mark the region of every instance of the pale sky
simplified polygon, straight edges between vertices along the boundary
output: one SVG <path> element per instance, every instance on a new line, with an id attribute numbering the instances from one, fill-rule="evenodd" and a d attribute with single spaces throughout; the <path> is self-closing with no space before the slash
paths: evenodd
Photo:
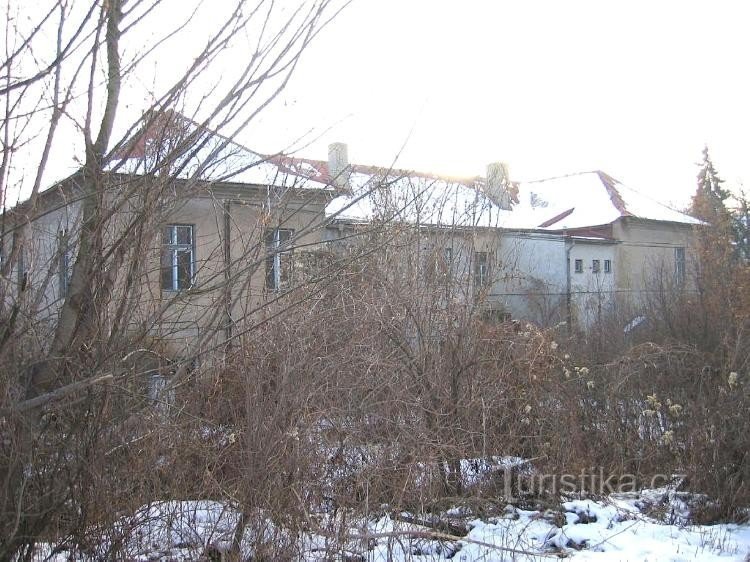
<path id="1" fill-rule="evenodd" d="M 637 190 L 678 207 L 685 207 L 695 189 L 696 164 L 706 143 L 728 187 L 750 186 L 750 71 L 746 60 L 750 51 L 750 3 L 745 1 L 637 0 L 354 0 L 306 51 L 288 88 L 237 140 L 258 151 L 272 154 L 303 136 L 308 142 L 296 154 L 325 160 L 329 142 L 346 142 L 351 162 L 398 167 L 452 175 L 484 175 L 488 162 L 507 161 L 514 179 L 535 179 L 600 168 Z M 151 102 L 148 90 L 166 88 L 201 46 L 202 36 L 234 5 L 227 0 L 167 0 L 141 36 L 129 36 L 124 51 L 126 61 L 137 55 L 149 36 L 162 34 L 191 12 L 189 4 L 203 6 L 191 29 L 181 32 L 144 63 L 124 85 L 119 123 L 130 124 Z M 73 122 L 63 123 L 45 184 L 71 173 L 80 163 L 80 137 L 69 131 Z M 225 82 L 255 37 L 252 28 L 228 53 L 225 61 L 204 75 L 202 87 Z M 292 10 L 296 0 L 283 0 L 281 10 Z M 24 158 L 16 166 L 34 171 Z M 32 162 L 38 157 L 29 147 Z"/>
<path id="2" fill-rule="evenodd" d="M 695 188 L 696 164 L 706 143 L 718 168 L 730 187 L 750 180 L 750 82 L 747 57 L 750 52 L 750 4 L 742 1 L 629 1 L 355 0 L 306 54 L 288 91 L 246 140 L 253 148 L 270 149 L 313 128 L 322 137 L 299 152 L 306 157 L 325 158 L 328 142 L 347 142 L 352 162 L 389 165 L 404 145 L 398 167 L 459 175 L 483 175 L 487 163 L 504 159 L 517 179 L 530 179 L 600 168 L 629 185 L 659 199 L 685 206 Z"/>

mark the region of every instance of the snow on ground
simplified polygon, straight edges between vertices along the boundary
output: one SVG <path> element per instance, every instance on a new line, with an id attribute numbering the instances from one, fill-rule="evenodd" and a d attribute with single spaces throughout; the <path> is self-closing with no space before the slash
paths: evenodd
<path id="1" fill-rule="evenodd" d="M 506 518 L 484 522 L 479 520 L 472 522 L 473 527 L 460 553 L 467 560 L 540 560 L 539 556 L 497 552 L 485 545 L 471 542 L 487 543 L 538 554 L 559 552 L 576 561 L 652 561 L 669 562 L 727 560 L 743 561 L 750 550 L 750 526 L 726 525 L 680 527 L 661 523 L 643 516 L 634 506 L 612 498 L 611 503 L 580 500 L 563 503 L 565 522 L 560 528 L 553 523 L 553 514 L 518 510 Z"/>
<path id="2" fill-rule="evenodd" d="M 750 554 L 750 525 L 722 524 L 707 526 L 667 524 L 643 513 L 644 508 L 655 503 L 674 507 L 681 515 L 684 504 L 663 489 L 624 495 L 614 495 L 604 500 L 579 499 L 563 502 L 559 509 L 543 511 L 523 510 L 509 505 L 501 516 L 480 519 L 473 517 L 456 518 L 465 510 L 452 509 L 440 520 L 463 523 L 470 531 L 460 539 L 435 533 L 447 533 L 403 520 L 411 518 L 409 514 L 383 514 L 376 518 L 348 524 L 348 538 L 335 549 L 331 548 L 331 536 L 320 530 L 298 537 L 295 559 L 305 562 L 332 560 L 392 561 L 396 562 L 437 560 L 478 561 L 537 561 L 564 558 L 575 561 L 642 562 L 732 561 L 745 562 Z M 158 502 L 139 510 L 131 517 L 122 520 L 95 551 L 72 556 L 65 550 L 51 557 L 49 547 L 38 550 L 39 560 L 93 560 L 107 557 L 107 545 L 115 541 L 123 545 L 116 557 L 131 560 L 196 560 L 212 549 L 217 553 L 226 550 L 231 541 L 239 514 L 225 504 L 207 501 Z M 243 559 L 251 557 L 261 543 L 272 541 L 290 546 L 290 538 L 261 517 L 247 527 L 242 542 Z M 324 528 L 324 518 L 318 520 Z"/>
<path id="3" fill-rule="evenodd" d="M 588 561 L 627 562 L 745 561 L 750 551 L 750 525 L 681 526 L 664 524 L 644 516 L 631 502 L 613 498 L 608 501 L 577 500 L 563 503 L 563 511 L 528 511 L 508 508 L 504 517 L 468 521 L 472 531 L 463 539 L 454 543 L 434 541 L 381 539 L 365 560 L 417 561 L 450 559 L 464 561 L 537 561 L 564 558 L 579 562 Z M 374 534 L 404 533 L 417 528 L 413 525 L 396 524 L 386 516 L 371 527 Z"/>

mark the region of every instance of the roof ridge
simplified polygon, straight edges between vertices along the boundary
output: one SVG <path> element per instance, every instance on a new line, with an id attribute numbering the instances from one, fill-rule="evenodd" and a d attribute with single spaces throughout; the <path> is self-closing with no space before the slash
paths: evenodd
<path id="1" fill-rule="evenodd" d="M 623 185 L 623 184 L 608 174 L 598 169 L 597 174 L 604 187 L 614 207 L 619 212 L 621 216 L 635 216 L 628 208 L 622 196 L 617 189 L 616 184 Z"/>
<path id="2" fill-rule="evenodd" d="M 578 176 L 589 174 L 604 174 L 611 178 L 608 174 L 599 169 L 590 170 L 573 172 L 548 177 L 522 181 L 521 183 L 529 184 L 532 183 L 539 183 Z M 612 177 L 614 181 L 620 182 Z"/>
<path id="3" fill-rule="evenodd" d="M 151 139 L 155 139 L 157 135 L 163 135 L 168 132 L 169 128 L 179 124 L 188 126 L 194 129 L 188 133 L 200 136 L 205 134 L 209 137 L 215 138 L 232 145 L 262 159 L 267 159 L 271 157 L 256 151 L 235 140 L 234 136 L 229 136 L 214 129 L 207 124 L 201 123 L 177 110 L 169 107 L 162 109 L 158 108 L 147 111 L 141 118 L 142 126 L 129 137 L 122 142 L 122 146 L 114 148 L 112 152 L 113 159 L 142 158 L 145 148 L 145 143 Z"/>
<path id="4" fill-rule="evenodd" d="M 683 210 L 677 209 L 663 201 L 655 198 L 634 187 L 627 185 L 604 172 L 600 171 L 600 177 L 608 190 L 609 192 L 609 187 L 606 180 L 619 184 L 620 187 L 630 191 L 646 199 L 650 202 L 670 211 L 680 214 L 687 217 L 696 218 Z M 618 197 L 622 200 L 621 196 L 613 184 L 612 189 L 616 192 Z M 632 216 L 639 217 L 635 213 L 628 211 L 626 216 Z"/>
<path id="5" fill-rule="evenodd" d="M 474 185 L 477 181 L 484 180 L 483 176 L 457 176 L 428 172 L 423 172 L 412 169 L 383 166 L 372 164 L 366 164 L 350 163 L 349 166 L 352 172 L 367 174 L 380 173 L 395 174 L 399 176 L 414 178 L 414 177 L 427 179 L 444 181 L 452 183 L 459 183 L 463 185 L 470 186 Z M 309 164 L 328 174 L 328 161 L 282 153 L 280 154 L 271 156 L 270 158 L 295 162 L 300 162 Z"/>

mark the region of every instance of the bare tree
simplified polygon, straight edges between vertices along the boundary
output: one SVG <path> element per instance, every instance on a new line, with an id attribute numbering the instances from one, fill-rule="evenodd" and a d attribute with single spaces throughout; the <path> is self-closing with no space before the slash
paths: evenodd
<path id="1" fill-rule="evenodd" d="M 158 255 L 163 225 L 194 193 L 212 193 L 214 187 L 264 160 L 234 162 L 230 156 L 237 146 L 231 139 L 253 122 L 284 88 L 308 45 L 347 2 L 314 0 L 283 8 L 272 2 L 239 0 L 219 9 L 201 1 L 175 6 L 164 0 L 50 1 L 39 7 L 9 0 L 3 7 L 5 36 L 1 86 L 3 155 L 0 164 L 0 191 L 3 201 L 0 354 L 3 370 L 0 532 L 0 558 L 29 555 L 39 537 L 60 530 L 82 529 L 108 515 L 100 509 L 123 498 L 110 487 L 114 477 L 118 445 L 142 434 L 136 415 L 145 404 L 140 384 L 146 373 L 161 372 L 170 360 L 154 337 L 154 328 L 168 315 L 181 315 L 180 297 L 152 299 L 147 311 L 139 309 L 159 272 Z M 163 52 L 173 52 L 194 49 L 192 56 L 161 68 L 169 78 L 150 92 L 151 102 L 139 116 L 127 115 L 125 88 L 142 79 L 147 68 Z M 216 345 L 215 334 L 230 328 L 224 317 L 232 309 L 220 300 L 201 313 L 210 319 L 193 356 L 183 358 L 183 374 L 201 350 Z M 222 256 L 223 261 L 253 270 L 263 266 L 267 257 L 263 226 L 256 224 L 243 256 Z M 49 166 L 69 154 L 70 145 L 80 148 L 78 170 L 51 190 L 43 190 L 60 170 Z M 294 190 L 286 190 L 273 210 L 258 210 L 280 223 L 307 203 L 295 200 L 295 211 L 288 208 Z M 226 269 L 205 274 L 212 294 L 224 292 L 233 279 Z M 111 472 L 92 493 L 85 488 L 97 466 Z M 155 147 L 138 154 L 138 140 L 156 132 Z M 165 122 L 175 108 L 192 117 Z M 7 212 L 20 195 L 27 199 Z M 198 30 L 200 41 L 186 39 Z M 242 44 L 243 58 L 237 57 L 237 44 Z M 206 135 L 208 128 L 221 135 Z"/>

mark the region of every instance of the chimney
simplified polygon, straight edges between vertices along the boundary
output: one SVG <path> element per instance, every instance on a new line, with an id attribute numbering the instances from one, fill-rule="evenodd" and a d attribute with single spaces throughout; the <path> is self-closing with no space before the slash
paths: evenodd
<path id="1" fill-rule="evenodd" d="M 494 162 L 487 165 L 485 192 L 488 197 L 503 210 L 511 210 L 512 197 L 510 192 L 512 185 L 510 179 L 508 163 L 503 162 Z"/>
<path id="2" fill-rule="evenodd" d="M 335 186 L 345 191 L 350 191 L 349 178 L 350 172 L 348 158 L 348 146 L 344 143 L 337 142 L 328 145 L 328 160 L 329 174 Z"/>

